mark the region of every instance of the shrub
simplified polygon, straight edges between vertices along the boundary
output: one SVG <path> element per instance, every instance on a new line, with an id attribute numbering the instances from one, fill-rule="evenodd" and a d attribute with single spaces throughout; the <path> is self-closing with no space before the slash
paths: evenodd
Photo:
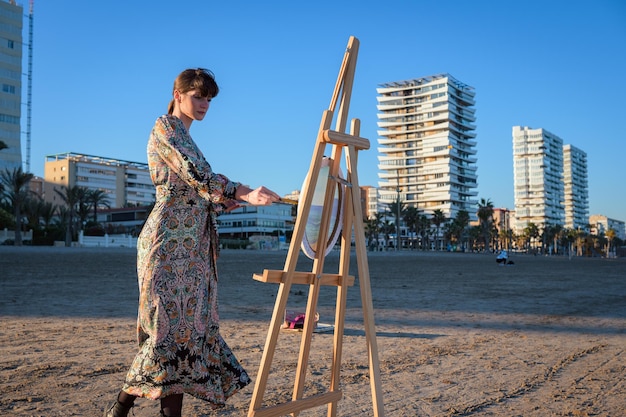
<path id="1" fill-rule="evenodd" d="M 13 215 L 4 209 L 0 207 L 0 229 L 4 229 L 6 228 L 11 230 L 15 228 L 15 219 Z"/>

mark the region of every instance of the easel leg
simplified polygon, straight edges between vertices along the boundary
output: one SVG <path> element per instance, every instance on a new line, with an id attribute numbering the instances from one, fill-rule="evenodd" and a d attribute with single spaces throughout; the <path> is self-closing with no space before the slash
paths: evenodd
<path id="1" fill-rule="evenodd" d="M 380 378 L 380 368 L 375 326 L 374 325 L 374 314 L 368 262 L 366 261 L 367 257 L 362 211 L 360 203 L 360 190 L 357 186 L 353 186 L 352 199 L 352 204 L 354 208 L 354 217 L 361 220 L 355 222 L 354 227 L 355 242 L 358 272 L 364 319 L 366 338 L 368 350 L 371 388 L 374 413 L 374 417 L 383 417 L 384 413 L 384 408 L 382 398 L 382 388 Z M 348 172 L 351 177 L 352 184 L 358 184 L 358 180 L 356 170 L 357 154 L 353 146 L 348 146 L 348 150 L 346 156 L 346 160 L 348 167 Z"/>

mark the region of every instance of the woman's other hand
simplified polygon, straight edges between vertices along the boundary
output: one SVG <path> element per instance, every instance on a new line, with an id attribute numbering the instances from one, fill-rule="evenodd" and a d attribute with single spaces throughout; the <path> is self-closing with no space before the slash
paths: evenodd
<path id="1" fill-rule="evenodd" d="M 253 190 L 247 187 L 243 186 L 238 186 L 236 194 L 237 199 L 245 201 L 253 205 L 270 205 L 275 202 L 280 200 L 280 196 L 274 192 L 270 190 L 264 186 L 261 186 Z"/>

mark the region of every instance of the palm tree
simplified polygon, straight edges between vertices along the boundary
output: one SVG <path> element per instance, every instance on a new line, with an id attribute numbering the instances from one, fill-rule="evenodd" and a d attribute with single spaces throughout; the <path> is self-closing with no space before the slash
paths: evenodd
<path id="1" fill-rule="evenodd" d="M 462 246 L 463 246 L 463 240 L 466 234 L 466 230 L 470 220 L 469 213 L 465 210 L 459 210 L 456 215 L 454 219 L 450 222 L 446 224 L 445 229 L 445 233 L 452 243 L 456 242 Z"/>
<path id="2" fill-rule="evenodd" d="M 387 208 L 390 213 L 392 213 L 395 218 L 396 242 L 396 250 L 400 250 L 400 219 L 402 218 L 403 214 L 406 209 L 406 205 L 402 203 L 398 195 L 396 201 L 387 204 Z"/>
<path id="3" fill-rule="evenodd" d="M 418 225 L 420 213 L 417 207 L 412 206 L 406 208 L 404 212 L 403 219 L 406 225 L 411 236 L 412 234 L 417 232 Z M 415 245 L 411 244 L 411 248 L 414 248 Z"/>
<path id="4" fill-rule="evenodd" d="M 577 256 L 582 256 L 586 253 L 587 239 L 586 240 L 587 234 L 585 228 L 581 229 L 582 228 L 577 228 L 574 232 L 575 239 L 577 248 Z"/>
<path id="5" fill-rule="evenodd" d="M 43 201 L 41 209 L 41 219 L 43 222 L 44 228 L 48 228 L 50 226 L 58 208 L 57 206 L 50 202 Z"/>
<path id="6" fill-rule="evenodd" d="M 7 149 L 8 147 L 5 142 L 4 142 L 0 140 L 0 150 Z"/>
<path id="7" fill-rule="evenodd" d="M 378 248 L 379 244 L 379 238 L 381 233 L 385 233 L 384 228 L 384 224 L 385 214 L 381 212 L 377 212 L 375 216 L 376 222 L 376 245 Z M 385 247 L 387 243 L 388 242 L 385 242 Z"/>
<path id="8" fill-rule="evenodd" d="M 43 204 L 43 200 L 38 196 L 35 195 L 35 198 L 29 198 L 23 207 L 24 211 L 22 215 L 27 219 L 28 228 L 34 230 L 38 230 L 41 228 L 40 221 Z"/>
<path id="9" fill-rule="evenodd" d="M 565 251 L 565 245 L 567 234 L 567 229 L 563 226 L 559 225 L 558 232 L 558 236 L 555 238 L 557 239 L 556 243 L 558 244 L 559 248 L 559 253 L 564 255 Z"/>
<path id="10" fill-rule="evenodd" d="M 368 239 L 368 244 L 370 248 L 378 248 L 378 240 L 381 226 L 381 222 L 383 214 L 379 212 L 374 215 L 374 217 L 370 217 L 367 221 L 365 225 L 365 229 Z"/>
<path id="11" fill-rule="evenodd" d="M 28 187 L 30 180 L 35 176 L 31 173 L 23 172 L 21 166 L 12 170 L 6 169 L 0 175 L 0 181 L 3 186 L 2 194 L 9 202 L 13 207 L 15 219 L 15 246 L 22 246 L 21 226 L 22 228 L 21 213 L 31 193 Z"/>
<path id="12" fill-rule="evenodd" d="M 41 206 L 40 213 L 42 223 L 43 221 L 44 232 L 44 236 L 48 236 L 48 232 L 49 232 L 52 221 L 56 214 L 58 207 L 52 203 L 43 201 Z"/>
<path id="13" fill-rule="evenodd" d="M 107 194 L 104 190 L 96 189 L 87 191 L 86 201 L 92 206 L 93 210 L 93 219 L 94 223 L 97 223 L 97 210 L 99 206 L 103 206 L 110 209 L 110 204 L 108 200 Z"/>
<path id="14" fill-rule="evenodd" d="M 490 199 L 481 198 L 480 202 L 478 204 L 478 210 L 477 214 L 479 221 L 480 231 L 484 241 L 484 247 L 486 251 L 490 251 L 490 242 L 491 230 L 493 222 L 493 204 Z"/>
<path id="15" fill-rule="evenodd" d="M 558 254 L 560 253 L 559 249 L 559 245 L 562 234 L 563 228 L 563 226 L 559 224 L 555 224 L 550 227 L 550 235 L 552 236 L 553 244 L 553 252 L 554 254 Z"/>
<path id="16" fill-rule="evenodd" d="M 76 214 L 78 215 L 78 229 L 83 231 L 83 227 L 86 223 L 88 218 L 91 211 L 91 207 L 88 201 L 89 192 L 89 188 L 77 186 L 77 195 L 78 201 Z"/>
<path id="17" fill-rule="evenodd" d="M 613 228 L 609 228 L 606 232 L 605 237 L 606 235 L 607 240 L 607 244 L 606 257 L 610 257 L 611 248 L 611 244 L 614 239 L 615 238 L 617 233 L 616 232 Z"/>
<path id="18" fill-rule="evenodd" d="M 440 226 L 447 221 L 447 219 L 445 215 L 441 209 L 437 209 L 433 211 L 431 222 L 435 225 L 436 229 L 435 240 L 435 249 L 441 249 L 441 243 L 439 244 L 439 248 L 437 248 L 437 244 L 440 240 Z"/>
<path id="19" fill-rule="evenodd" d="M 429 247 L 430 243 L 431 221 L 425 214 L 420 214 L 418 220 L 417 225 L 417 229 L 422 241 L 421 248 L 424 249 Z"/>
<path id="20" fill-rule="evenodd" d="M 477 251 L 479 248 L 479 243 L 483 237 L 482 231 L 479 225 L 469 227 L 467 230 L 468 241 L 468 247 L 472 249 Z M 484 244 L 482 248 L 484 251 Z"/>
<path id="21" fill-rule="evenodd" d="M 515 243 L 515 248 L 518 249 L 524 249 L 526 246 L 526 237 L 523 231 L 520 233 L 513 233 L 513 240 Z"/>
<path id="22" fill-rule="evenodd" d="M 388 220 L 385 220 L 381 225 L 381 233 L 383 233 L 385 237 L 385 247 L 387 247 L 389 242 L 390 234 L 394 232 L 395 230 L 395 225 Z"/>
<path id="23" fill-rule="evenodd" d="M 506 229 L 502 228 L 498 233 L 499 247 L 499 249 L 509 250 L 511 249 L 510 244 L 511 241 L 513 237 L 513 231 L 510 229 Z"/>
<path id="24" fill-rule="evenodd" d="M 76 186 L 68 187 L 62 185 L 60 190 L 55 188 L 55 192 L 59 195 L 65 204 L 66 208 L 63 212 L 66 230 L 65 245 L 67 247 L 71 246 L 75 216 L 78 212 L 78 207 L 81 197 L 84 193 L 83 187 Z"/>
<path id="25" fill-rule="evenodd" d="M 567 245 L 567 249 L 568 255 L 571 258 L 573 255 L 573 245 L 577 238 L 577 230 L 572 228 L 568 228 L 563 231 L 564 239 Z"/>
<path id="26" fill-rule="evenodd" d="M 526 227 L 523 232 L 524 237 L 526 238 L 527 246 L 528 249 L 531 249 L 532 245 L 531 244 L 532 241 L 537 239 L 538 238 L 540 234 L 538 226 L 534 223 L 533 222 L 529 222 Z"/>
<path id="27" fill-rule="evenodd" d="M 551 241 L 553 237 L 552 232 L 552 226 L 550 223 L 546 223 L 540 231 L 541 243 L 541 253 L 544 254 L 548 254 L 547 248 L 548 244 L 547 242 Z"/>

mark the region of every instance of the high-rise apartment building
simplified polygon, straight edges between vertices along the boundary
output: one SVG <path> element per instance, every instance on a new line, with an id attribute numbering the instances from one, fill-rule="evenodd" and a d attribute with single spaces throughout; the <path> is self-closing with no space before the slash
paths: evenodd
<path id="1" fill-rule="evenodd" d="M 22 6 L 16 5 L 15 1 L 0 1 L 0 140 L 6 145 L 5 149 L 0 150 L 0 171 L 22 167 L 22 157 L 20 136 L 21 132 L 20 122 L 21 114 L 22 72 L 22 44 L 23 10 Z"/>
<path id="2" fill-rule="evenodd" d="M 94 190 L 100 190 L 105 193 L 111 208 L 116 208 L 134 206 L 144 206 L 152 204 L 156 198 L 156 192 L 150 177 L 148 164 L 74 153 L 62 153 L 64 154 L 47 155 L 44 168 L 44 200 L 59 205 L 63 205 L 62 199 L 54 190 L 60 190 L 62 186 L 69 187 L 79 186 Z"/>
<path id="3" fill-rule="evenodd" d="M 565 227 L 570 229 L 583 228 L 588 224 L 588 191 L 587 168 L 587 153 L 572 145 L 568 144 L 563 146 L 563 167 L 565 223 Z"/>
<path id="4" fill-rule="evenodd" d="M 515 215 L 514 232 L 521 233 L 531 222 L 541 228 L 550 225 L 564 225 L 564 209 L 563 205 L 564 197 L 563 170 L 563 143 L 562 139 L 542 128 L 534 129 L 528 127 L 514 126 L 512 130 L 513 144 L 514 190 Z"/>
<path id="5" fill-rule="evenodd" d="M 408 80 L 382 84 L 377 88 L 379 139 L 379 195 L 382 204 L 393 203 L 399 199 L 405 206 L 415 207 L 422 213 L 429 214 L 438 209 L 443 211 L 447 218 L 454 218 L 461 209 L 467 211 L 472 219 L 476 218 L 477 192 L 475 125 L 475 90 L 447 73 Z"/>

